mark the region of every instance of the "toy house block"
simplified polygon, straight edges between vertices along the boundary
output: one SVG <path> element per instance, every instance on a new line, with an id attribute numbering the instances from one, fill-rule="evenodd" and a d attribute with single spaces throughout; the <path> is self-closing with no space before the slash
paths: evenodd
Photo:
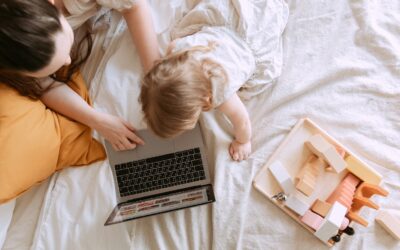
<path id="1" fill-rule="evenodd" d="M 356 186 L 358 185 L 360 181 L 357 177 L 350 173 L 349 172 L 343 179 L 338 186 L 328 198 L 326 201 L 327 202 L 333 205 L 336 201 L 341 203 L 343 205 L 349 210 L 350 209 L 353 202 L 353 198 L 356 190 Z"/>
<path id="2" fill-rule="evenodd" d="M 399 219 L 395 217 L 391 214 L 387 212 L 383 211 L 379 211 L 378 214 L 375 219 L 377 223 L 383 227 L 387 232 L 395 238 L 395 239 L 400 240 L 400 219 Z"/>
<path id="3" fill-rule="evenodd" d="M 304 194 L 308 196 L 310 196 L 314 190 L 316 185 L 320 167 L 324 166 L 324 162 L 318 158 L 313 155 L 312 154 L 307 161 L 301 169 L 295 179 L 297 181 L 296 188 Z"/>
<path id="4" fill-rule="evenodd" d="M 357 213 L 359 212 L 353 212 L 349 211 L 347 215 L 346 215 L 349 219 L 350 220 L 355 222 L 365 227 L 369 226 L 368 225 L 368 222 Z"/>
<path id="5" fill-rule="evenodd" d="M 355 196 L 358 197 L 370 198 L 372 196 L 376 194 L 377 195 L 383 196 L 385 197 L 389 194 L 388 191 L 379 186 L 364 182 L 358 187 L 355 193 Z"/>
<path id="6" fill-rule="evenodd" d="M 377 210 L 379 207 L 376 203 L 372 202 L 369 198 L 373 195 L 375 194 L 386 197 L 388 194 L 388 192 L 382 188 L 378 186 L 368 183 L 363 182 L 357 189 L 354 196 L 353 203 L 347 216 L 350 220 L 354 221 L 364 226 L 368 226 L 368 222 L 360 216 L 358 214 L 362 207 L 366 206 Z"/>
<path id="7" fill-rule="evenodd" d="M 347 211 L 347 208 L 338 202 L 335 202 L 332 206 L 332 207 L 315 233 L 316 236 L 323 241 L 326 242 L 332 237 L 336 235 L 341 227 Z"/>
<path id="8" fill-rule="evenodd" d="M 343 182 L 347 183 L 352 186 L 355 187 L 362 181 L 357 177 L 354 175 L 350 173 L 348 173 L 343 180 Z"/>
<path id="9" fill-rule="evenodd" d="M 341 157 L 342 158 L 344 158 L 346 154 L 346 151 L 342 148 L 338 146 L 335 146 L 335 148 L 338 153 Z M 329 166 L 330 167 L 328 167 L 325 169 L 326 171 L 335 172 L 333 168 Z"/>
<path id="10" fill-rule="evenodd" d="M 311 210 L 307 210 L 307 211 L 300 219 L 301 221 L 313 229 L 316 230 L 320 227 L 324 219 L 323 217 L 316 213 L 315 213 Z M 349 223 L 349 219 L 345 217 L 344 217 L 340 225 L 339 230 L 344 230 L 348 227 Z"/>
<path id="11" fill-rule="evenodd" d="M 324 217 L 326 216 L 331 208 L 332 205 L 329 203 L 322 201 L 318 199 L 314 202 L 314 203 L 312 207 L 311 208 L 312 211 L 321 216 Z"/>
<path id="12" fill-rule="evenodd" d="M 349 224 L 350 222 L 348 218 L 344 217 L 344 218 L 341 225 L 339 229 L 341 230 L 345 230 Z"/>
<path id="13" fill-rule="evenodd" d="M 382 176 L 376 171 L 351 155 L 350 155 L 345 159 L 347 163 L 347 169 L 356 176 L 365 182 L 377 185 L 381 182 Z"/>
<path id="14" fill-rule="evenodd" d="M 315 213 L 310 210 L 307 210 L 305 214 L 301 217 L 301 221 L 313 229 L 316 230 L 318 229 L 323 221 L 323 217 Z"/>
<path id="15" fill-rule="evenodd" d="M 305 142 L 305 144 L 314 154 L 323 159 L 330 165 L 336 173 L 339 173 L 343 171 L 346 167 L 346 163 L 338 152 L 335 147 L 326 140 L 319 134 L 317 134 L 312 136 L 309 140 Z"/>
<path id="16" fill-rule="evenodd" d="M 311 205 L 307 202 L 307 198 L 303 195 L 300 193 L 292 193 L 287 199 L 285 203 L 286 207 L 290 208 L 292 210 L 298 214 L 298 215 L 303 216 L 309 209 Z"/>
<path id="17" fill-rule="evenodd" d="M 351 205 L 352 205 L 355 188 L 345 183 L 343 184 L 338 186 L 335 190 L 328 198 L 326 201 L 331 204 L 332 204 L 336 201 L 341 203 L 343 205 L 349 209 L 350 209 Z"/>
<path id="18" fill-rule="evenodd" d="M 275 161 L 270 165 L 269 169 L 281 188 L 284 192 L 284 193 L 288 194 L 292 193 L 295 188 L 294 189 L 294 184 L 289 174 L 286 169 L 282 164 L 280 161 Z"/>

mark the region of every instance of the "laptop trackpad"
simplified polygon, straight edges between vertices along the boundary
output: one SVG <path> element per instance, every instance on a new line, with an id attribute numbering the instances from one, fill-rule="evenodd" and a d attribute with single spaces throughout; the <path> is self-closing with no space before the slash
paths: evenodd
<path id="1" fill-rule="evenodd" d="M 158 137 L 148 130 L 137 131 L 138 136 L 139 136 L 147 143 L 143 146 L 139 146 L 135 149 L 136 153 L 137 159 L 141 159 L 146 158 L 173 153 L 175 152 L 184 150 L 196 147 L 198 147 L 198 139 L 194 136 L 192 131 L 188 131 L 185 133 L 175 138 L 167 139 Z"/>
<path id="2" fill-rule="evenodd" d="M 140 131 L 137 131 L 138 136 L 142 138 L 145 142 L 145 145 L 141 146 L 140 145 L 135 149 L 137 154 L 138 159 L 141 159 L 170 153 L 174 152 L 174 140 L 172 139 L 166 139 L 158 137 L 154 135 L 148 130 L 144 130 Z"/>
<path id="3" fill-rule="evenodd" d="M 136 134 L 145 141 L 145 146 L 138 145 L 134 150 L 118 151 L 114 151 L 111 146 L 107 141 L 106 143 L 106 147 L 109 154 L 108 155 L 112 164 L 117 164 L 122 163 L 129 162 L 133 160 L 138 160 L 152 157 L 162 155 L 168 154 L 193 148 L 201 147 L 202 143 L 201 138 L 201 133 L 198 124 L 195 129 L 187 131 L 178 137 L 169 139 L 161 138 L 157 136 L 148 130 L 142 130 L 136 131 Z"/>

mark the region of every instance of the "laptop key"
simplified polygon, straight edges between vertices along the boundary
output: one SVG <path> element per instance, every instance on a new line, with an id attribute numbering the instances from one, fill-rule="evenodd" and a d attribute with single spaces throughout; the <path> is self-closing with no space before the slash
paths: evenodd
<path id="1" fill-rule="evenodd" d="M 204 177 L 205 179 L 205 174 L 204 170 L 201 170 L 199 171 L 200 177 Z"/>
<path id="2" fill-rule="evenodd" d="M 202 164 L 202 163 L 201 159 L 197 159 L 197 160 L 192 161 L 193 166 L 203 165 Z"/>

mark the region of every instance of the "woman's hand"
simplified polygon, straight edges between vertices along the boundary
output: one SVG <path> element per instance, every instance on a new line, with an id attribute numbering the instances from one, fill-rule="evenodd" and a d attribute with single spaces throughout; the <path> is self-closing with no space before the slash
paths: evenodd
<path id="1" fill-rule="evenodd" d="M 104 113 L 97 112 L 96 116 L 95 121 L 91 127 L 100 133 L 106 140 L 110 142 L 113 147 L 116 151 L 132 149 L 136 148 L 137 144 L 144 145 L 144 141 L 135 134 L 135 128 L 126 121 L 118 117 Z"/>
<path id="2" fill-rule="evenodd" d="M 129 123 L 118 117 L 97 111 L 92 107 L 67 85 L 62 83 L 56 82 L 53 87 L 42 95 L 41 100 L 46 106 L 67 117 L 86 125 L 99 132 L 104 138 L 110 142 L 115 150 L 126 150 L 135 148 L 138 144 L 143 145 L 144 141 L 135 135 L 135 128 L 130 125 Z M 46 82 L 50 83 L 53 81 L 48 81 Z"/>
<path id="3" fill-rule="evenodd" d="M 229 151 L 229 152 L 233 160 L 238 161 L 246 160 L 249 156 L 251 152 L 251 142 L 249 141 L 245 143 L 241 143 L 235 140 L 230 144 Z"/>

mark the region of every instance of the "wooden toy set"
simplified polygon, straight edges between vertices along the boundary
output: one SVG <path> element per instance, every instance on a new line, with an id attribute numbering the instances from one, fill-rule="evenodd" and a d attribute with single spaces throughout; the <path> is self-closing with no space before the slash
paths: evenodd
<path id="1" fill-rule="evenodd" d="M 327 245 L 331 246 L 340 241 L 343 234 L 351 235 L 355 233 L 349 223 L 357 223 L 366 227 L 369 223 L 359 215 L 361 208 L 365 207 L 378 210 L 380 206 L 369 199 L 374 195 L 387 196 L 388 192 L 379 186 L 382 176 L 330 136 L 309 119 L 302 119 L 295 126 L 254 179 L 253 186 L 290 216 Z M 385 213 L 377 216 L 377 222 L 381 224 L 395 236 L 400 237 L 400 224 L 393 224 L 389 214 Z"/>

